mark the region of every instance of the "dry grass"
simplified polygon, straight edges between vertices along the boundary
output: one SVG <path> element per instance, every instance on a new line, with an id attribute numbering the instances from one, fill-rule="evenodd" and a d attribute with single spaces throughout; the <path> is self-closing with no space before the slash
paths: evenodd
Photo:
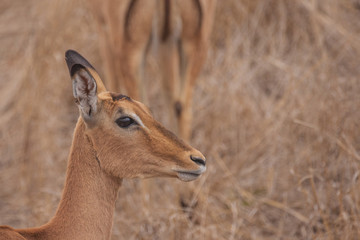
<path id="1" fill-rule="evenodd" d="M 120 190 L 113 230 L 113 239 L 360 239 L 360 193 L 359 189 L 360 139 L 360 41 L 360 3 L 353 0 L 328 0 L 323 6 L 320 0 L 231 0 L 219 3 L 209 59 L 197 86 L 194 102 L 195 112 L 192 143 L 207 155 L 209 166 L 206 175 L 194 183 L 192 196 L 179 196 L 178 187 L 187 185 L 176 180 L 166 179 L 147 180 L 152 191 L 142 195 L 140 180 L 126 180 Z M 0 92 L 2 99 L 0 106 L 0 183 L 0 223 L 20 227 L 30 227 L 44 223 L 53 215 L 61 195 L 71 137 L 78 113 L 71 96 L 71 88 L 63 56 L 66 49 L 73 48 L 84 54 L 97 66 L 101 66 L 94 20 L 86 8 L 86 1 L 20 1 L 2 0 L 0 4 Z M 166 121 L 166 114 L 162 111 L 163 103 L 157 98 L 159 85 L 155 74 L 149 75 L 150 104 L 157 118 Z M 149 70 L 159 68 L 153 62 L 149 62 Z"/>

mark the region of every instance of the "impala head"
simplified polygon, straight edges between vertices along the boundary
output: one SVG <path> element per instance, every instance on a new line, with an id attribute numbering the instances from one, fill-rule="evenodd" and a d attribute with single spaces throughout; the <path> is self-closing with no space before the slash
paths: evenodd
<path id="1" fill-rule="evenodd" d="M 104 171 L 113 176 L 121 178 L 148 177 L 162 176 L 173 177 L 177 177 L 184 181 L 190 181 L 195 179 L 205 171 L 205 158 L 200 152 L 178 138 L 172 133 L 165 128 L 153 118 L 149 110 L 145 105 L 126 96 L 107 91 L 103 83 L 98 74 L 88 61 L 75 51 L 68 50 L 65 55 L 66 60 L 72 81 L 73 89 L 73 94 L 80 110 L 80 114 L 86 126 L 86 133 L 90 140 L 96 153 L 97 158 L 100 166 Z"/>

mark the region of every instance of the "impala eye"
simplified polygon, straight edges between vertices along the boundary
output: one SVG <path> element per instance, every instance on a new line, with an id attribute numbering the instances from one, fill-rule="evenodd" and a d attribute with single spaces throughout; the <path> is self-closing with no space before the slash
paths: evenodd
<path id="1" fill-rule="evenodd" d="M 122 128 L 127 128 L 132 125 L 135 124 L 137 124 L 132 118 L 128 117 L 121 117 L 119 118 L 115 121 L 118 126 Z"/>

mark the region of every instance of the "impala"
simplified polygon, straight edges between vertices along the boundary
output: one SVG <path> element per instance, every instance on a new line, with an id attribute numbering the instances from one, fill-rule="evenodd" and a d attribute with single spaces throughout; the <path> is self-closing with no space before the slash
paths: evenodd
<path id="1" fill-rule="evenodd" d="M 98 74 L 88 61 L 76 52 L 72 50 L 68 50 L 65 55 L 72 82 L 74 98 L 79 108 L 80 116 L 76 125 L 69 157 L 65 184 L 61 200 L 54 217 L 46 224 L 40 227 L 27 229 L 16 229 L 6 226 L 0 226 L 0 239 L 72 239 L 110 239 L 115 203 L 117 194 L 123 178 L 176 177 L 183 181 L 192 181 L 199 177 L 206 169 L 204 156 L 197 150 L 193 148 L 166 129 L 152 117 L 150 111 L 145 105 L 126 96 L 107 91 Z"/>
<path id="2" fill-rule="evenodd" d="M 206 58 L 215 11 L 216 0 L 109 0 L 101 1 L 93 0 L 88 2 L 94 14 L 99 35 L 100 50 L 103 60 L 106 78 L 113 89 L 125 91 L 133 98 L 146 101 L 146 91 L 143 82 L 143 74 L 148 52 L 151 46 L 157 56 L 162 82 L 162 87 L 171 123 L 175 123 L 172 127 L 184 140 L 189 140 L 191 135 L 192 109 L 193 89 Z"/>

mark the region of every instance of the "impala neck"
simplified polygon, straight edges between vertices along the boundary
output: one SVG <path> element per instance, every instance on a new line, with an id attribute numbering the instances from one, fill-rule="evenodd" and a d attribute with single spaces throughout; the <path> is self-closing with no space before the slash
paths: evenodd
<path id="1" fill-rule="evenodd" d="M 81 118 L 79 118 L 75 131 L 68 164 L 66 180 L 65 185 L 60 203 L 54 218 L 44 227 L 41 235 L 45 235 L 49 237 L 48 233 L 54 234 L 53 239 L 110 239 L 115 204 L 118 190 L 121 184 L 121 180 L 110 176 L 102 171 L 96 158 L 96 154 L 89 139 L 85 133 L 85 124 Z"/>

